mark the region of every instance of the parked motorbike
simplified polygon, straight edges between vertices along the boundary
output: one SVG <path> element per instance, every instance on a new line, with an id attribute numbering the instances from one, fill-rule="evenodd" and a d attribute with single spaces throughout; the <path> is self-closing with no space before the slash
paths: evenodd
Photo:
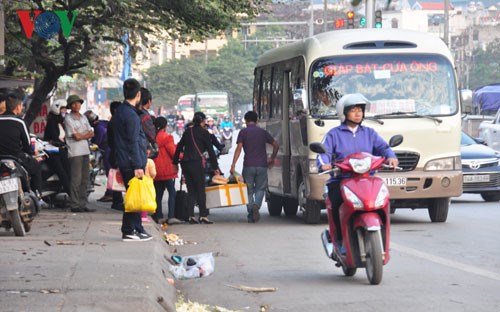
<path id="1" fill-rule="evenodd" d="M 15 236 L 25 236 L 25 233 L 30 231 L 32 222 L 34 218 L 40 210 L 40 205 L 35 194 L 29 187 L 29 176 L 27 172 L 22 166 L 20 161 L 15 157 L 3 154 L 0 158 L 0 226 L 8 230 L 13 228 Z"/>
<path id="2" fill-rule="evenodd" d="M 233 133 L 233 129 L 230 127 L 224 127 L 220 135 L 220 142 L 225 145 L 224 152 L 225 154 L 229 153 L 230 150 L 232 146 Z"/>
<path id="3" fill-rule="evenodd" d="M 390 233 L 389 200 L 389 191 L 382 178 L 369 174 L 382 167 L 386 167 L 384 158 L 374 156 L 368 153 L 360 152 L 349 155 L 343 160 L 334 164 L 332 169 L 318 174 L 325 174 L 332 173 L 336 176 L 350 175 L 341 181 L 341 193 L 344 200 L 339 211 L 344 250 L 335 243 L 334 233 L 336 229 L 333 217 L 332 205 L 326 192 L 325 202 L 327 210 L 329 228 L 322 232 L 321 239 L 327 256 L 336 262 L 336 267 L 342 267 L 345 276 L 353 276 L 358 268 L 365 268 L 369 282 L 374 285 L 381 283 L 383 272 L 383 265 L 387 264 L 390 258 L 389 251 Z M 316 153 L 326 153 L 325 147 L 320 143 L 312 143 L 309 148 Z M 402 144 L 403 138 L 400 134 L 390 138 L 389 145 L 393 147 Z"/>

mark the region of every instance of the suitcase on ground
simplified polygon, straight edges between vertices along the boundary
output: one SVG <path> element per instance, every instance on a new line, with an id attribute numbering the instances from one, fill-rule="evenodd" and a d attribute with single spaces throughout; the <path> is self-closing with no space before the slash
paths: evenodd
<path id="1" fill-rule="evenodd" d="M 175 207 L 175 212 L 174 214 L 177 219 L 185 221 L 188 221 L 189 217 L 188 208 L 188 195 L 186 191 L 182 190 L 182 179 L 180 185 L 180 190 L 176 192 Z"/>

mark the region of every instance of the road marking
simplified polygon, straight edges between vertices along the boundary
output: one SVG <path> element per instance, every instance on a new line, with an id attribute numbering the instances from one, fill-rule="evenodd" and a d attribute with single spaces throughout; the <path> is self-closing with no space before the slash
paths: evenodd
<path id="1" fill-rule="evenodd" d="M 424 259 L 453 268 L 469 273 L 475 274 L 484 277 L 495 280 L 496 281 L 500 281 L 500 274 L 485 270 L 469 265 L 458 262 L 437 256 L 427 253 L 415 249 L 391 242 L 391 249 L 394 249 L 404 253 Z"/>

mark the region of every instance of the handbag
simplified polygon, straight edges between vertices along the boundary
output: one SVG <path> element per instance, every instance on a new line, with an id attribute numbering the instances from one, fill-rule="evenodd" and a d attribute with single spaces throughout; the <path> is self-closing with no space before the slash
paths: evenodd
<path id="1" fill-rule="evenodd" d="M 180 190 L 176 192 L 175 205 L 175 210 L 174 214 L 175 218 L 180 219 L 178 220 L 188 221 L 189 217 L 188 208 L 188 195 L 186 191 L 182 190 L 182 180 L 181 178 L 180 186 Z"/>
<path id="2" fill-rule="evenodd" d="M 107 189 L 109 190 L 121 192 L 125 192 L 126 190 L 123 179 L 119 170 L 120 169 L 116 169 L 112 168 L 109 171 L 107 181 Z"/>
<path id="3" fill-rule="evenodd" d="M 145 176 L 140 179 L 135 177 L 130 180 L 128 184 L 128 188 L 125 195 L 124 205 L 126 213 L 135 212 L 143 212 L 154 213 L 157 207 L 156 200 L 156 194 L 153 179 L 149 177 Z"/>
<path id="4" fill-rule="evenodd" d="M 191 134 L 193 142 L 202 160 L 202 166 L 204 170 L 206 167 L 206 159 L 203 155 L 198 147 L 194 138 L 193 132 L 193 128 L 191 128 Z"/>

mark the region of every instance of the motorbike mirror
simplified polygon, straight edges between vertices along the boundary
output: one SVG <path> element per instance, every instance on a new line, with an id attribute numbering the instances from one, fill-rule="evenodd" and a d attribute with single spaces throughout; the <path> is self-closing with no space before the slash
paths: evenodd
<path id="1" fill-rule="evenodd" d="M 309 145 L 310 150 L 315 153 L 321 154 L 326 153 L 326 150 L 323 144 L 318 142 L 314 142 Z"/>
<path id="2" fill-rule="evenodd" d="M 393 136 L 392 136 L 389 141 L 389 146 L 391 147 L 395 147 L 400 145 L 403 141 L 403 136 L 398 134 Z"/>

